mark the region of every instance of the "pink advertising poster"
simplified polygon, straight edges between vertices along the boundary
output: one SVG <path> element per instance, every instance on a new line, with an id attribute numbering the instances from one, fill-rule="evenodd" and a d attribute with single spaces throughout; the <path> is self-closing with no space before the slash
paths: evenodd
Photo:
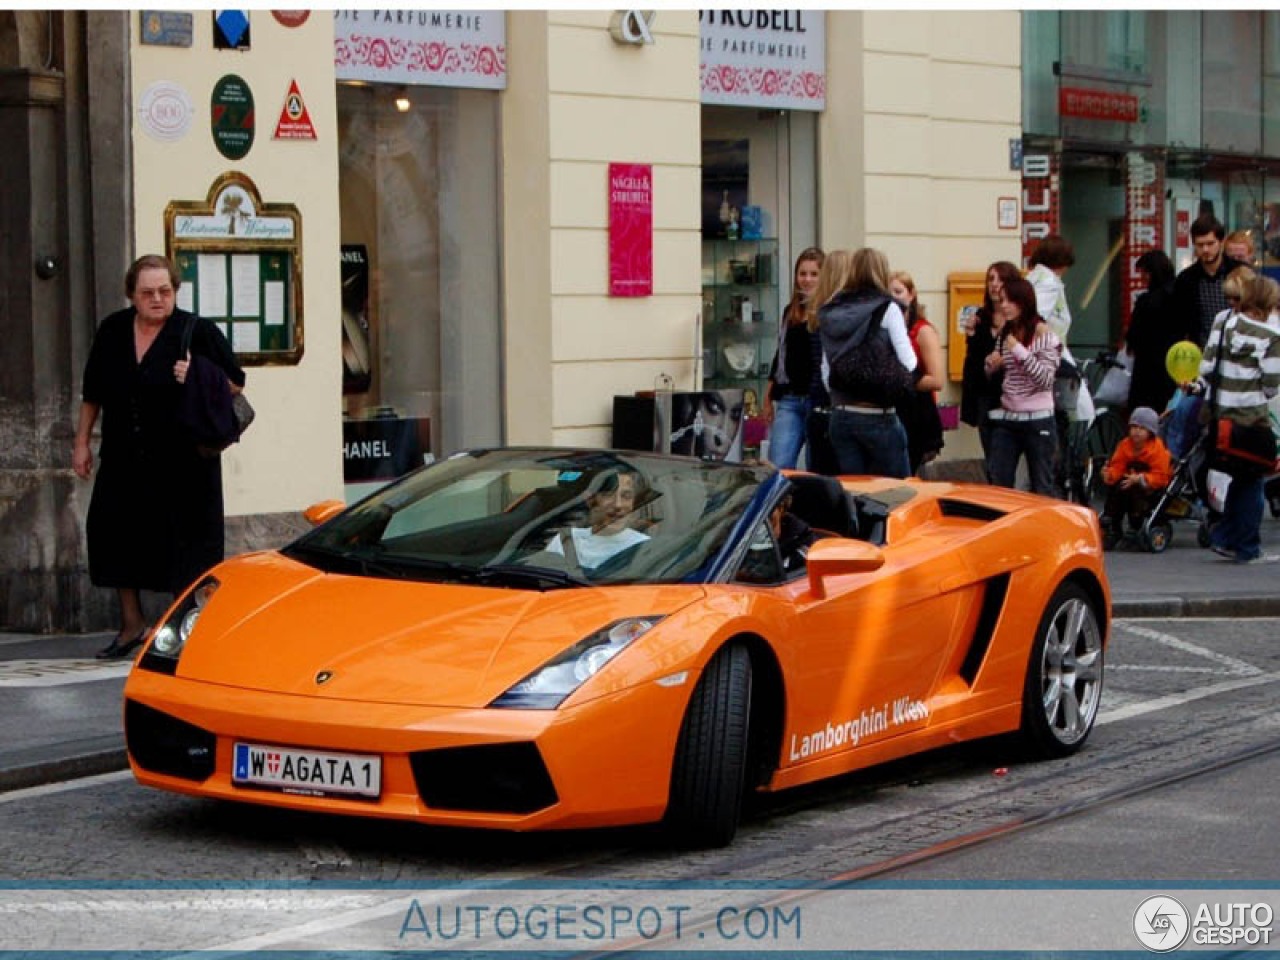
<path id="1" fill-rule="evenodd" d="M 647 164 L 626 164 L 610 163 L 609 168 L 609 291 L 611 296 L 636 297 L 653 295 L 653 248 L 652 231 L 653 211 L 652 166 Z"/>

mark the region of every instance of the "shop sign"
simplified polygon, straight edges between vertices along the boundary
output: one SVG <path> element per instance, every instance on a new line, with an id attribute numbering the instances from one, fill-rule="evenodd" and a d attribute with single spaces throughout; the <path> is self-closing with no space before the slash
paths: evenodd
<path id="1" fill-rule="evenodd" d="M 1056 154 L 1038 153 L 1025 154 L 1023 161 L 1022 240 L 1022 258 L 1024 267 L 1037 246 L 1046 236 L 1059 232 L 1059 158 Z"/>
<path id="2" fill-rule="evenodd" d="M 238 182 L 229 182 L 214 197 L 211 214 L 177 213 L 173 220 L 173 239 L 178 240 L 207 240 L 211 239 L 231 241 L 289 240 L 295 239 L 295 222 L 293 218 L 281 216 L 262 216 L 258 214 L 253 198 L 247 189 Z"/>
<path id="3" fill-rule="evenodd" d="M 343 446 L 344 482 L 348 484 L 392 481 L 422 466 L 430 455 L 430 419 L 389 417 L 363 420 L 345 420 L 343 424 Z"/>
<path id="4" fill-rule="evenodd" d="M 193 13 L 163 10 L 141 10 L 140 15 L 140 43 L 144 45 L 155 45 L 181 47 L 191 47 L 193 43 Z"/>
<path id="5" fill-rule="evenodd" d="M 228 74 L 222 77 L 215 86 L 211 98 L 210 118 L 212 135 L 216 146 L 220 153 L 229 159 L 240 159 L 248 153 L 253 143 L 255 130 L 254 103 L 252 93 L 247 83 L 237 75 Z"/>
<path id="6" fill-rule="evenodd" d="M 301 96 L 296 78 L 291 83 L 274 135 L 274 139 L 316 140 L 316 133 L 305 104 Z"/>
<path id="7" fill-rule="evenodd" d="M 341 80 L 489 89 L 506 89 L 505 11 L 501 10 L 468 11 L 355 9 L 334 11 L 335 49 L 335 74 Z"/>
<path id="8" fill-rule="evenodd" d="M 189 129 L 194 112 L 193 104 L 183 88 L 169 81 L 157 81 L 146 88 L 139 101 L 137 114 L 140 125 L 153 139 L 163 142 L 175 142 L 182 139 Z"/>
<path id="9" fill-rule="evenodd" d="M 1061 116 L 1136 124 L 1139 120 L 1139 98 L 1135 95 L 1110 91 L 1068 87 L 1061 87 L 1059 93 L 1059 111 Z"/>
<path id="10" fill-rule="evenodd" d="M 250 23 L 248 10 L 215 10 L 213 14 L 213 36 L 215 49 L 238 50 L 250 50 Z"/>
<path id="11" fill-rule="evenodd" d="M 277 22 L 286 27 L 291 28 L 295 28 L 305 23 L 310 14 L 311 10 L 271 10 L 272 15 Z"/>
<path id="12" fill-rule="evenodd" d="M 1123 327 L 1127 330 L 1133 307 L 1137 299 L 1146 289 L 1136 265 L 1138 259 L 1149 250 L 1163 249 L 1163 214 L 1164 184 L 1163 165 L 1161 159 L 1133 151 L 1127 155 L 1125 243 L 1125 285 L 1126 295 L 1123 299 Z"/>
<path id="13" fill-rule="evenodd" d="M 822 111 L 825 106 L 825 14 L 822 10 L 704 10 L 699 13 L 701 97 L 702 103 L 765 108 Z"/>
<path id="14" fill-rule="evenodd" d="M 609 292 L 611 296 L 630 297 L 651 296 L 653 291 L 653 209 L 652 166 L 647 164 L 627 164 L 611 163 L 608 169 L 609 215 Z"/>
<path id="15" fill-rule="evenodd" d="M 340 268 L 342 325 L 343 394 L 367 393 L 371 385 L 372 357 L 369 318 L 369 261 L 367 247 L 362 244 L 342 244 Z"/>

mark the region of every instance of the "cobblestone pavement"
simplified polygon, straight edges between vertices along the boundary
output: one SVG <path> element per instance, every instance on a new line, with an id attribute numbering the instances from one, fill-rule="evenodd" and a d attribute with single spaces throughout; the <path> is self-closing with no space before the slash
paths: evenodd
<path id="1" fill-rule="evenodd" d="M 512 835 L 310 815 L 187 798 L 138 788 L 127 774 L 113 774 L 69 789 L 43 788 L 0 795 L 0 881 L 195 882 L 403 882 L 431 884 L 539 880 L 575 881 L 716 882 L 729 878 L 816 882 L 1019 818 L 1109 795 L 1159 777 L 1217 762 L 1239 752 L 1280 741 L 1280 719 L 1273 708 L 1280 675 L 1279 623 L 1274 620 L 1117 621 L 1113 636 L 1100 721 L 1086 750 L 1062 761 L 1025 762 L 1011 743 L 1001 740 L 967 744 L 755 802 L 736 842 L 726 850 L 689 852 L 669 849 L 655 829 Z"/>

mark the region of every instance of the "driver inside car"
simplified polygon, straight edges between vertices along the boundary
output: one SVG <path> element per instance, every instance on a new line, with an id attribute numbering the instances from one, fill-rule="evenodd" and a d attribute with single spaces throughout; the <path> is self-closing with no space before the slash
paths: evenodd
<path id="1" fill-rule="evenodd" d="M 638 509 L 651 499 L 641 474 L 632 470 L 619 470 L 607 474 L 597 490 L 587 497 L 588 514 L 586 526 L 566 527 L 546 545 L 546 551 L 564 556 L 572 564 L 591 570 L 601 566 L 616 555 L 650 539 L 648 535 L 632 527 L 638 517 Z"/>

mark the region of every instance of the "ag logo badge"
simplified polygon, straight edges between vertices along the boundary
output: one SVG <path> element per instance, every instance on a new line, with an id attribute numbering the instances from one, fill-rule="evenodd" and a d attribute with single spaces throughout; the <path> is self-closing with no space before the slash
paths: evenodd
<path id="1" fill-rule="evenodd" d="M 1135 911 L 1133 922 L 1135 934 L 1144 947 L 1153 952 L 1164 953 L 1178 948 L 1186 940 L 1189 930 L 1190 918 L 1186 910 L 1178 900 L 1163 894 L 1146 898 Z"/>

